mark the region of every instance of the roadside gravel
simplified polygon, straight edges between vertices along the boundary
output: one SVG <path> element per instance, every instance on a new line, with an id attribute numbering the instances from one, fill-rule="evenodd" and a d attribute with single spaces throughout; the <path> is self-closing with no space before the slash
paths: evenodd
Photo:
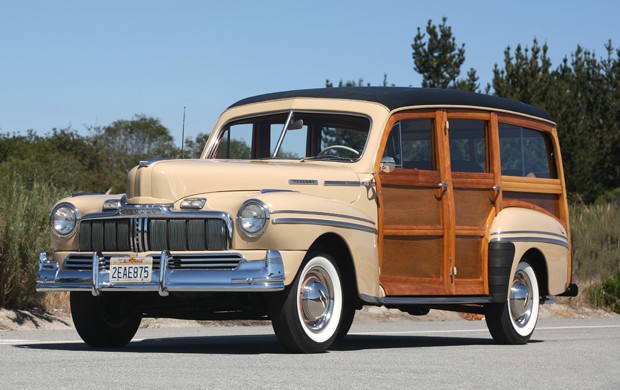
<path id="1" fill-rule="evenodd" d="M 73 325 L 70 314 L 67 310 L 59 309 L 49 312 L 38 310 L 26 311 L 22 310 L 16 311 L 12 310 L 0 309 L 0 330 L 39 330 L 72 329 Z M 483 320 L 483 316 L 433 310 L 426 316 L 413 316 L 395 309 L 388 309 L 384 307 L 365 307 L 356 313 L 355 322 L 360 323 L 385 322 L 415 322 L 468 320 L 472 321 Z M 616 318 L 620 315 L 587 307 L 576 307 L 561 303 L 541 304 L 540 319 L 558 319 L 567 318 L 576 319 L 599 318 Z M 155 318 L 144 318 L 140 328 L 163 328 L 186 327 L 222 326 L 241 326 L 268 325 L 270 321 L 198 321 Z"/>

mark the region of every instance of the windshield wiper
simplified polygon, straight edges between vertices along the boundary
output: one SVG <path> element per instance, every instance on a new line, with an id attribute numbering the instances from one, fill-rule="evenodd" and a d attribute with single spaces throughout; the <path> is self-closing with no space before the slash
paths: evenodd
<path id="1" fill-rule="evenodd" d="M 353 160 L 352 158 L 348 158 L 336 155 L 317 155 L 319 156 L 314 156 L 306 157 L 301 159 L 301 162 L 312 160 L 337 161 L 345 161 L 352 162 Z"/>

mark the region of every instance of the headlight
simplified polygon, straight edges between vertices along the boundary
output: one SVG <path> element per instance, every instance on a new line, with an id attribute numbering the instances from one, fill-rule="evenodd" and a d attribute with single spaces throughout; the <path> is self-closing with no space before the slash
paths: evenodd
<path id="1" fill-rule="evenodd" d="M 50 225 L 52 229 L 57 235 L 62 236 L 66 236 L 70 234 L 75 228 L 77 221 L 78 217 L 76 208 L 72 205 L 68 203 L 63 203 L 56 206 L 52 211 L 50 221 Z"/>
<path id="2" fill-rule="evenodd" d="M 245 202 L 243 204 L 239 210 L 237 217 L 237 223 L 241 231 L 249 237 L 256 237 L 263 233 L 266 226 L 266 223 L 269 218 L 269 213 L 265 204 L 258 200 L 253 199 Z"/>

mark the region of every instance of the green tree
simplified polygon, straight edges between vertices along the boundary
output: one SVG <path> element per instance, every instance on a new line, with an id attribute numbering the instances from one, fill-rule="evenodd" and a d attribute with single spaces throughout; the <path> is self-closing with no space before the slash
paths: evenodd
<path id="1" fill-rule="evenodd" d="M 80 136 L 74 129 L 53 129 L 51 133 L 44 136 L 37 135 L 34 131 L 29 131 L 24 135 L 16 135 L 0 134 L 0 174 L 6 174 L 10 171 L 14 170 L 18 172 L 27 180 L 35 177 L 44 178 L 55 186 L 66 189 L 70 192 L 85 191 L 95 191 L 102 192 L 109 188 L 113 180 L 111 175 L 106 172 L 102 159 L 101 151 L 94 147 L 88 138 Z"/>
<path id="2" fill-rule="evenodd" d="M 117 120 L 107 126 L 91 128 L 91 142 L 94 147 L 101 151 L 107 171 L 115 178 L 112 190 L 116 192 L 122 192 L 126 189 L 124 183 L 128 171 L 142 160 L 150 158 L 172 158 L 180 156 L 180 151 L 174 146 L 173 139 L 169 131 L 158 119 L 144 115 L 135 115 L 131 120 Z"/>
<path id="3" fill-rule="evenodd" d="M 160 157 L 177 157 L 178 151 L 174 145 L 173 138 L 168 130 L 158 119 L 144 115 L 135 115 L 131 120 L 117 120 L 105 127 L 94 127 L 90 129 L 93 134 L 93 144 L 105 152 L 109 166 L 127 171 L 138 163 L 140 159 Z"/>
<path id="4" fill-rule="evenodd" d="M 539 105 L 548 101 L 548 94 L 552 86 L 551 61 L 547 55 L 548 47 L 546 43 L 541 47 L 538 42 L 535 38 L 531 49 L 518 45 L 513 53 L 509 45 L 504 52 L 504 66 L 500 69 L 496 63 L 493 70 L 493 78 L 492 85 L 494 93 L 499 96 L 506 97 L 524 102 L 525 103 Z"/>
<path id="5" fill-rule="evenodd" d="M 414 70 L 423 76 L 422 87 L 429 88 L 451 88 L 475 91 L 479 89 L 477 73 L 473 68 L 469 71 L 466 80 L 458 80 L 465 57 L 465 44 L 458 46 L 452 32 L 452 28 L 446 24 L 447 18 L 443 16 L 441 25 L 436 25 L 429 19 L 424 34 L 418 26 L 417 33 L 411 46 L 413 51 L 412 55 L 414 64 Z"/>
<path id="6" fill-rule="evenodd" d="M 186 138 L 185 143 L 185 158 L 192 158 L 194 159 L 199 158 L 203 150 L 210 135 L 210 133 L 199 133 L 194 139 Z"/>

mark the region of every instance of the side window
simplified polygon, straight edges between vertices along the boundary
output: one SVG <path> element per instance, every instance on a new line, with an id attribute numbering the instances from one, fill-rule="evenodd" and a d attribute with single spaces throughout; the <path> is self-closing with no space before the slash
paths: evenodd
<path id="1" fill-rule="evenodd" d="M 487 171 L 486 162 L 486 134 L 487 122 L 480 120 L 458 119 L 449 119 L 449 138 L 451 165 L 452 172 L 458 172 L 483 173 Z"/>
<path id="2" fill-rule="evenodd" d="M 406 169 L 433 170 L 434 155 L 433 151 L 432 132 L 434 125 L 434 120 L 430 119 L 412 119 L 396 122 L 392 128 L 387 143 L 384 155 L 393 157 L 398 167 Z"/>
<path id="3" fill-rule="evenodd" d="M 557 178 L 553 148 L 549 135 L 539 131 L 514 125 L 499 123 L 500 150 L 501 158 L 501 167 L 502 175 L 528 177 L 551 178 Z"/>
<path id="4" fill-rule="evenodd" d="M 216 158 L 221 159 L 249 159 L 251 154 L 252 134 L 253 125 L 250 123 L 240 123 L 232 125 L 222 132 L 222 136 L 216 154 Z"/>

